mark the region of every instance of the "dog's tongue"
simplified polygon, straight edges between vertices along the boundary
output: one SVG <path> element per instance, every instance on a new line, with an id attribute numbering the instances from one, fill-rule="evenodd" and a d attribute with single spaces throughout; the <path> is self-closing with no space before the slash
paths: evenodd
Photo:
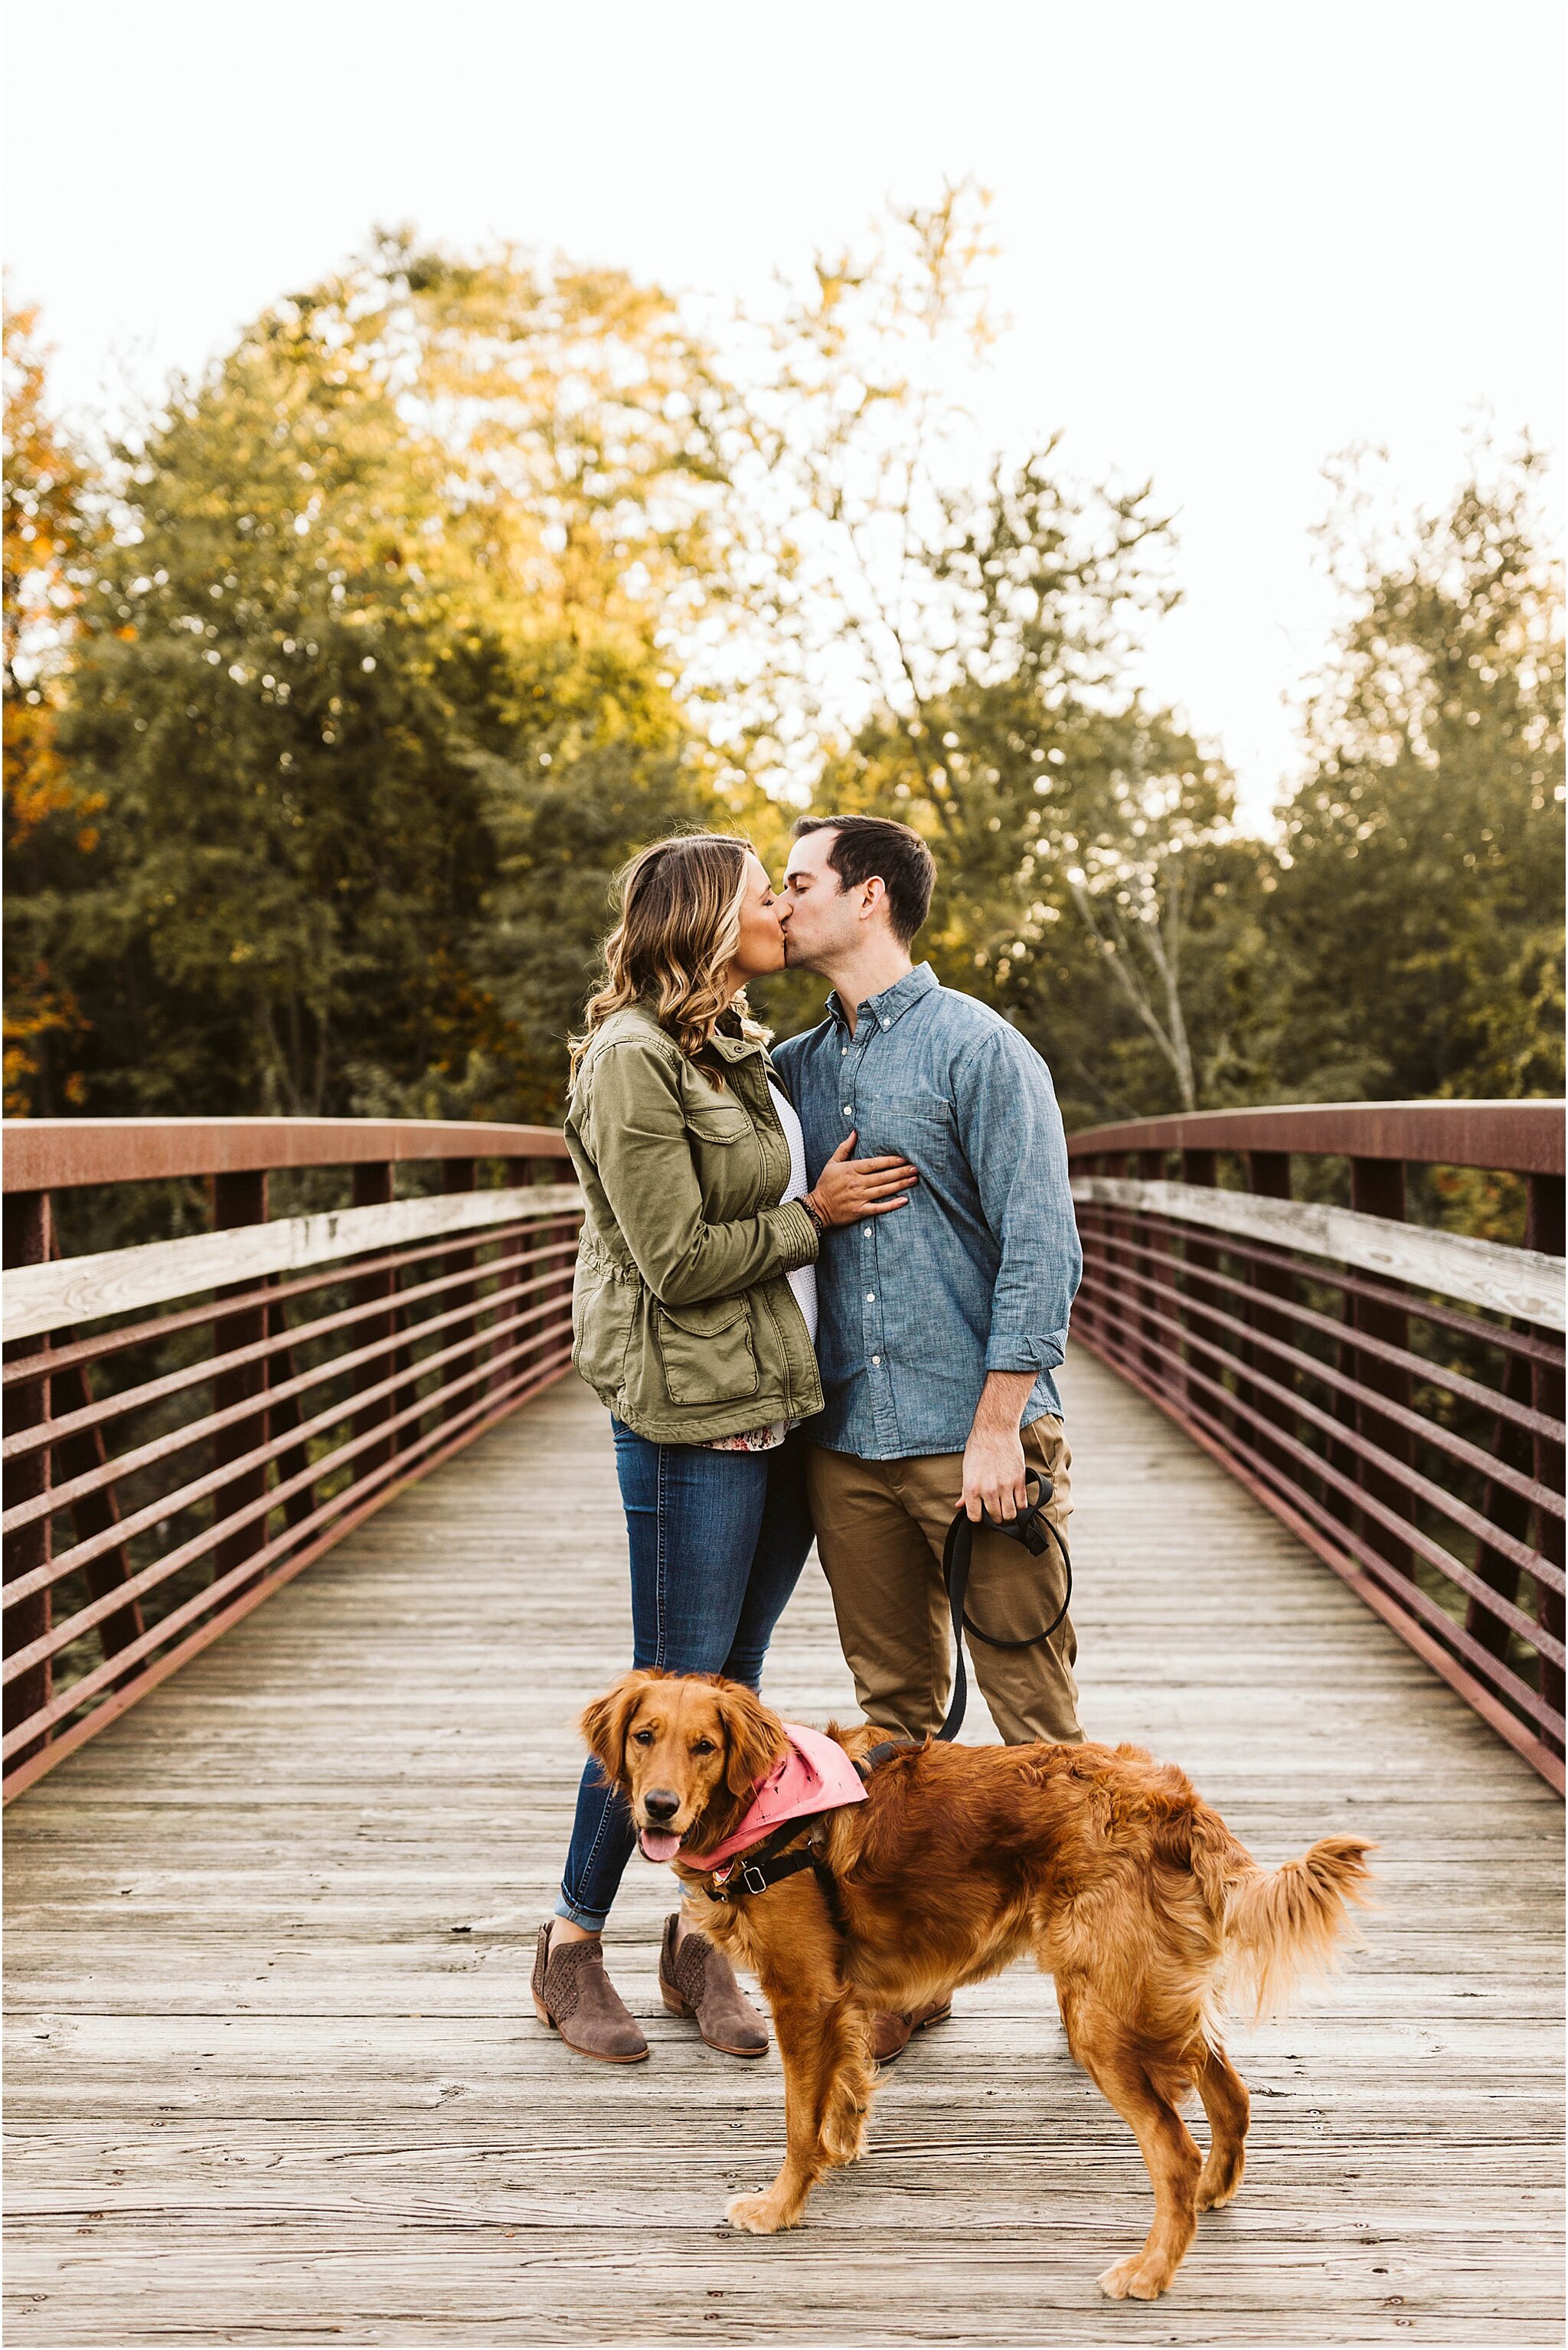
<path id="1" fill-rule="evenodd" d="M 651 1861 L 665 1862 L 672 1859 L 680 1849 L 680 1839 L 677 1835 L 644 1827 L 639 1832 L 641 1848 L 645 1856 Z"/>

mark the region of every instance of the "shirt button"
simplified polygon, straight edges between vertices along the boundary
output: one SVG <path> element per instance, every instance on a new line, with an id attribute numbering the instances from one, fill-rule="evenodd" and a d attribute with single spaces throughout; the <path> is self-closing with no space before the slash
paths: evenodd
<path id="1" fill-rule="evenodd" d="M 867 1292 L 866 1296 L 866 1302 L 875 1302 L 875 1292 Z"/>
<path id="2" fill-rule="evenodd" d="M 881 1022 L 881 1027 L 885 1030 L 890 1026 L 890 1022 L 885 1018 Z"/>
<path id="3" fill-rule="evenodd" d="M 871 1224 L 867 1223 L 863 1229 L 863 1232 L 865 1236 L 871 1236 L 873 1228 Z"/>
<path id="4" fill-rule="evenodd" d="M 880 1367 L 881 1357 L 879 1355 L 875 1355 L 871 1357 L 872 1367 Z"/>
<path id="5" fill-rule="evenodd" d="M 843 1114 L 847 1117 L 852 1114 L 851 1105 L 842 1105 Z"/>
<path id="6" fill-rule="evenodd" d="M 847 1052 L 847 1045 L 841 1045 L 841 1056 L 846 1055 Z"/>

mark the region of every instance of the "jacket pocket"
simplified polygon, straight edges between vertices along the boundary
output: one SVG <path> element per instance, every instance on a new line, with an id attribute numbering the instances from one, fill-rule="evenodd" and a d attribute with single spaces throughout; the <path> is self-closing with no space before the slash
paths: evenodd
<path id="1" fill-rule="evenodd" d="M 612 1277 L 597 1266 L 580 1263 L 574 1284 L 573 1305 L 574 1365 L 588 1385 L 601 1394 L 620 1388 L 634 1326 L 633 1297 L 626 1284 Z"/>
<path id="2" fill-rule="evenodd" d="M 659 1305 L 655 1313 L 655 1335 L 670 1400 L 674 1404 L 701 1406 L 742 1399 L 759 1392 L 760 1375 L 752 1336 L 750 1308 L 745 1295 L 673 1308 Z"/>
<path id="3" fill-rule="evenodd" d="M 704 1143 L 729 1146 L 744 1139 L 753 1130 L 752 1121 L 743 1108 L 726 1104 L 713 1107 L 687 1106 L 684 1114 L 686 1126 L 696 1139 Z"/>

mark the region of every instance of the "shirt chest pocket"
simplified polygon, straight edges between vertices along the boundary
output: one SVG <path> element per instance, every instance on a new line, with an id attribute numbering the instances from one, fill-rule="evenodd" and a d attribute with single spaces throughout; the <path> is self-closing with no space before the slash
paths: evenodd
<path id="1" fill-rule="evenodd" d="M 877 1094 L 857 1104 L 854 1123 L 857 1135 L 857 1158 L 898 1154 L 908 1158 L 920 1171 L 934 1171 L 950 1163 L 958 1148 L 955 1125 L 950 1107 L 939 1097 L 928 1094 Z"/>

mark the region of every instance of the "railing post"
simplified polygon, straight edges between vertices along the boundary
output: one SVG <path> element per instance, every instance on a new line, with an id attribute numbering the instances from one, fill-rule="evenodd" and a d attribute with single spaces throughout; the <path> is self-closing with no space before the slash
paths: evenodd
<path id="1" fill-rule="evenodd" d="M 1562 1176 L 1534 1175 L 1529 1180 L 1526 1246 L 1560 1258 L 1564 1254 L 1564 1180 Z M 1564 1415 L 1564 1375 L 1562 1367 L 1538 1362 L 1532 1364 L 1534 1409 L 1561 1423 Z M 1564 1450 L 1563 1442 L 1537 1435 L 1534 1440 L 1534 1473 L 1536 1481 L 1559 1495 L 1564 1489 Z M 1564 1522 L 1553 1513 L 1537 1509 L 1537 1547 L 1542 1558 L 1561 1569 L 1564 1562 Z M 1561 1642 L 1564 1634 L 1564 1595 L 1537 1581 L 1537 1621 Z M 1564 1708 L 1565 1684 L 1563 1668 L 1541 1656 L 1539 1683 L 1541 1696 L 1561 1714 Z"/>
<path id="2" fill-rule="evenodd" d="M 1203 1302 L 1212 1302 L 1210 1287 L 1201 1278 L 1203 1273 L 1219 1270 L 1219 1251 L 1212 1243 L 1191 1237 L 1183 1237 L 1183 1261 L 1189 1270 L 1186 1290 Z M 1214 1189 L 1217 1184 L 1217 1154 L 1213 1149 L 1184 1149 L 1180 1153 L 1181 1181 L 1190 1185 Z M 1231 1416 L 1218 1401 L 1210 1407 L 1220 1426 L 1230 1433 L 1231 1427 Z M 1191 1360 L 1190 1338 L 1187 1359 Z M 1216 1371 L 1208 1376 L 1220 1377 Z"/>
<path id="3" fill-rule="evenodd" d="M 1256 1196 L 1287 1201 L 1292 1195 L 1291 1159 L 1287 1152 L 1254 1150 L 1244 1153 L 1249 1189 Z M 1293 1295 L 1293 1278 L 1285 1267 L 1254 1262 L 1251 1268 L 1251 1284 L 1261 1295 L 1292 1302 Z M 1262 1333 L 1286 1345 L 1292 1341 L 1289 1317 L 1272 1311 L 1260 1302 L 1251 1307 L 1250 1319 Z M 1261 1415 L 1293 1435 L 1296 1419 L 1287 1407 L 1265 1393 L 1248 1390 L 1248 1399 Z M 1280 1383 L 1293 1384 L 1291 1369 L 1261 1351 L 1247 1347 L 1244 1359 Z M 1256 1439 L 1260 1451 L 1287 1475 L 1292 1473 L 1287 1459 L 1260 1435 Z"/>
<path id="4" fill-rule="evenodd" d="M 449 1195 L 475 1190 L 476 1160 L 472 1158 L 449 1158 L 442 1161 L 442 1191 Z M 454 1325 L 450 1333 L 443 1336 L 442 1343 L 454 1345 L 477 1336 L 479 1319 L 477 1313 L 470 1319 Z M 477 1263 L 477 1249 L 472 1247 L 453 1253 L 446 1262 L 450 1272 L 473 1269 Z M 452 1295 L 452 1305 L 478 1300 L 478 1282 L 456 1288 Z M 449 1403 L 440 1416 L 443 1419 L 452 1417 L 475 1398 L 465 1390 L 464 1395 Z M 446 1376 L 453 1378 L 463 1375 L 468 1366 L 460 1357 Z"/>
<path id="5" fill-rule="evenodd" d="M 518 1170 L 517 1180 L 535 1188 L 561 1182 L 570 1170 L 561 1161 L 536 1158 L 511 1162 Z M 546 1277 L 536 1303 L 544 1306 L 566 1303 L 568 1318 L 576 1269 L 570 1260 L 566 1260 L 557 1273 Z M 531 1373 L 546 1358 L 556 1342 L 551 1317 L 542 1316 L 536 1326 L 537 1336 L 530 1345 L 527 1367 Z M 536 1245 L 542 1250 L 571 1237 L 576 1219 L 569 1215 L 540 1221 Z"/>
<path id="6" fill-rule="evenodd" d="M 7 1195 L 4 1210 L 4 1255 L 5 1266 L 45 1263 L 52 1253 L 51 1195 L 42 1191 Z M 50 1702 L 53 1661 L 46 1657 L 5 1686 L 3 1721 L 7 1732 Z M 52 1555 L 52 1521 L 45 1514 L 5 1538 L 5 1580 L 7 1584 L 47 1565 Z M 49 1633 L 52 1618 L 52 1591 L 47 1586 L 5 1609 L 4 1648 L 6 1657 Z M 4 1498 L 9 1507 L 36 1498 L 51 1486 L 50 1450 L 45 1447 L 5 1464 Z M 39 1424 L 52 1415 L 49 1380 L 20 1383 L 12 1395 L 6 1416 L 8 1432 Z M 12 1343 L 5 1351 L 7 1360 L 43 1351 L 50 1346 L 47 1334 Z M 47 1742 L 47 1733 L 15 1758 L 20 1762 Z"/>
<path id="7" fill-rule="evenodd" d="M 1104 1265 L 1102 1278 L 1104 1295 L 1099 1307 L 1106 1342 L 1116 1347 L 1124 1333 L 1120 1326 L 1120 1300 L 1116 1293 L 1122 1271 L 1123 1253 L 1119 1243 L 1117 1217 L 1122 1211 L 1108 1203 L 1096 1203 L 1092 1211 Z M 1097 1175 L 1114 1180 L 1126 1177 L 1127 1163 L 1125 1153 L 1097 1158 L 1092 1170 Z"/>
<path id="8" fill-rule="evenodd" d="M 531 1188 L 535 1180 L 535 1169 L 540 1162 L 528 1158 L 515 1157 L 503 1161 L 503 1180 L 507 1189 Z M 528 1277 L 527 1259 L 530 1250 L 539 1245 L 535 1228 L 529 1228 L 520 1239 L 517 1275 L 519 1287 Z M 507 1370 L 498 1370 L 493 1374 L 491 1385 L 497 1388 L 507 1378 L 516 1377 L 521 1365 L 515 1364 Z M 525 1311 L 533 1305 L 545 1303 L 546 1292 L 542 1290 L 537 1299 L 519 1301 L 519 1310 Z M 522 1359 L 524 1365 L 531 1358 L 536 1340 L 528 1342 L 528 1355 Z M 504 1352 L 506 1342 L 500 1342 L 494 1351 Z"/>
<path id="9" fill-rule="evenodd" d="M 213 1176 L 213 1230 L 225 1232 L 266 1221 L 267 1177 L 265 1170 L 220 1173 Z M 241 1313 L 217 1316 L 213 1326 L 213 1353 L 217 1357 L 260 1341 L 266 1336 L 267 1309 L 253 1306 Z M 213 1552 L 213 1577 L 220 1577 L 265 1545 L 266 1516 L 260 1513 L 218 1542 Z M 239 1458 L 266 1440 L 267 1416 L 265 1402 L 260 1412 L 218 1431 L 214 1439 L 215 1466 Z M 218 1374 L 213 1380 L 214 1409 L 220 1412 L 265 1390 L 265 1363 L 256 1362 Z M 228 1515 L 261 1499 L 266 1491 L 267 1471 L 265 1465 L 244 1472 L 214 1493 L 213 1523 L 215 1530 Z"/>
<path id="10" fill-rule="evenodd" d="M 1482 1514 L 1489 1523 L 1522 1543 L 1528 1542 L 1532 1504 L 1511 1488 L 1494 1478 L 1488 1481 L 1482 1499 Z M 1539 1440 L 1511 1419 L 1500 1414 L 1492 1422 L 1492 1451 L 1500 1463 L 1522 1473 L 1539 1475 Z M 1490 1590 L 1508 1602 L 1518 1602 L 1521 1571 L 1519 1564 L 1489 1543 L 1480 1544 L 1474 1570 Z M 1511 1636 L 1510 1627 L 1475 1594 L 1466 1603 L 1465 1627 L 1482 1648 L 1498 1658 L 1506 1658 Z M 1507 1357 L 1502 1392 L 1510 1400 L 1528 1406 L 1534 1403 L 1537 1391 L 1536 1367 L 1526 1357 L 1511 1354 Z M 1545 1527 L 1542 1527 L 1538 1547 L 1544 1547 Z"/>
<path id="11" fill-rule="evenodd" d="M 273 1401 L 269 1395 L 266 1419 L 269 1439 L 300 1427 L 302 1416 L 298 1395 Z M 265 1384 L 269 1391 L 286 1383 L 296 1374 L 293 1347 L 286 1346 L 268 1355 L 265 1362 Z M 315 1503 L 315 1485 L 303 1485 L 286 1496 L 283 1505 L 285 1526 L 294 1527 L 309 1516 Z M 276 1481 L 281 1484 L 307 1470 L 307 1451 L 301 1445 L 278 1453 L 275 1463 Z M 266 1336 L 270 1340 L 287 1335 L 290 1327 L 284 1304 L 269 1304 L 262 1310 Z"/>
<path id="12" fill-rule="evenodd" d="M 1399 1159 L 1353 1158 L 1350 1163 L 1352 1209 L 1392 1222 L 1406 1221 L 1406 1165 Z M 1389 1304 L 1347 1295 L 1345 1318 L 1352 1327 L 1402 1349 L 1408 1346 L 1408 1315 L 1392 1292 Z M 1343 1357 L 1361 1388 L 1385 1396 L 1408 1409 L 1411 1393 L 1409 1374 L 1351 1347 Z M 1414 1455 L 1409 1432 L 1383 1418 L 1371 1404 L 1356 1402 L 1355 1422 L 1358 1434 L 1408 1469 Z M 1413 1500 L 1405 1480 L 1357 1457 L 1356 1481 L 1369 1494 L 1400 1517 L 1413 1518 Z M 1367 1513 L 1357 1513 L 1359 1529 L 1366 1540 L 1405 1575 L 1413 1573 L 1413 1556 L 1408 1545 Z"/>
<path id="13" fill-rule="evenodd" d="M 394 1167 L 390 1161 L 357 1164 L 352 1173 L 352 1205 L 356 1208 L 389 1204 L 394 1193 Z M 358 1276 L 350 1286 L 354 1305 L 396 1296 L 397 1269 L 389 1266 L 381 1271 Z M 386 1313 L 371 1316 L 357 1326 L 357 1347 L 391 1339 L 397 1324 L 396 1308 L 389 1305 Z M 359 1367 L 353 1375 L 355 1392 L 361 1392 L 387 1378 L 402 1360 L 400 1349 L 396 1363 L 389 1353 Z M 369 1404 L 355 1415 L 351 1426 L 356 1438 L 391 1417 L 399 1399 L 389 1395 Z M 388 1439 L 368 1448 L 359 1457 L 358 1477 L 369 1476 L 390 1458 L 394 1440 Z"/>
<path id="14" fill-rule="evenodd" d="M 100 1422 L 58 1442 L 51 1451 L 51 1470 L 63 1484 L 106 1465 L 109 1457 Z M 119 1512 L 115 1486 L 109 1483 L 78 1498 L 70 1506 L 74 1538 L 79 1542 L 88 1541 L 119 1523 Z M 50 1383 L 51 1416 L 57 1419 L 86 1407 L 91 1399 L 87 1365 L 75 1365 L 55 1374 Z M 134 1599 L 100 1622 L 98 1628 L 101 1654 L 106 1660 L 140 1637 L 144 1627 L 140 1601 Z M 90 1562 L 84 1572 L 89 1596 L 96 1601 L 129 1581 L 131 1571 L 125 1545 L 120 1544 Z"/>
<path id="15" fill-rule="evenodd" d="M 1138 1325 L 1143 1338 L 1139 1355 L 1147 1376 L 1158 1386 L 1167 1381 L 1176 1353 L 1163 1338 L 1154 1316 L 1159 1306 L 1160 1269 L 1155 1256 L 1163 1253 L 1160 1222 L 1137 1218 L 1133 1224 L 1134 1239 L 1147 1253 L 1135 1269 L 1140 1281 L 1148 1285 L 1137 1293 L 1145 1301 L 1139 1311 Z M 1143 1150 L 1133 1155 L 1137 1177 L 1143 1181 L 1158 1181 L 1164 1179 L 1164 1152 Z"/>

